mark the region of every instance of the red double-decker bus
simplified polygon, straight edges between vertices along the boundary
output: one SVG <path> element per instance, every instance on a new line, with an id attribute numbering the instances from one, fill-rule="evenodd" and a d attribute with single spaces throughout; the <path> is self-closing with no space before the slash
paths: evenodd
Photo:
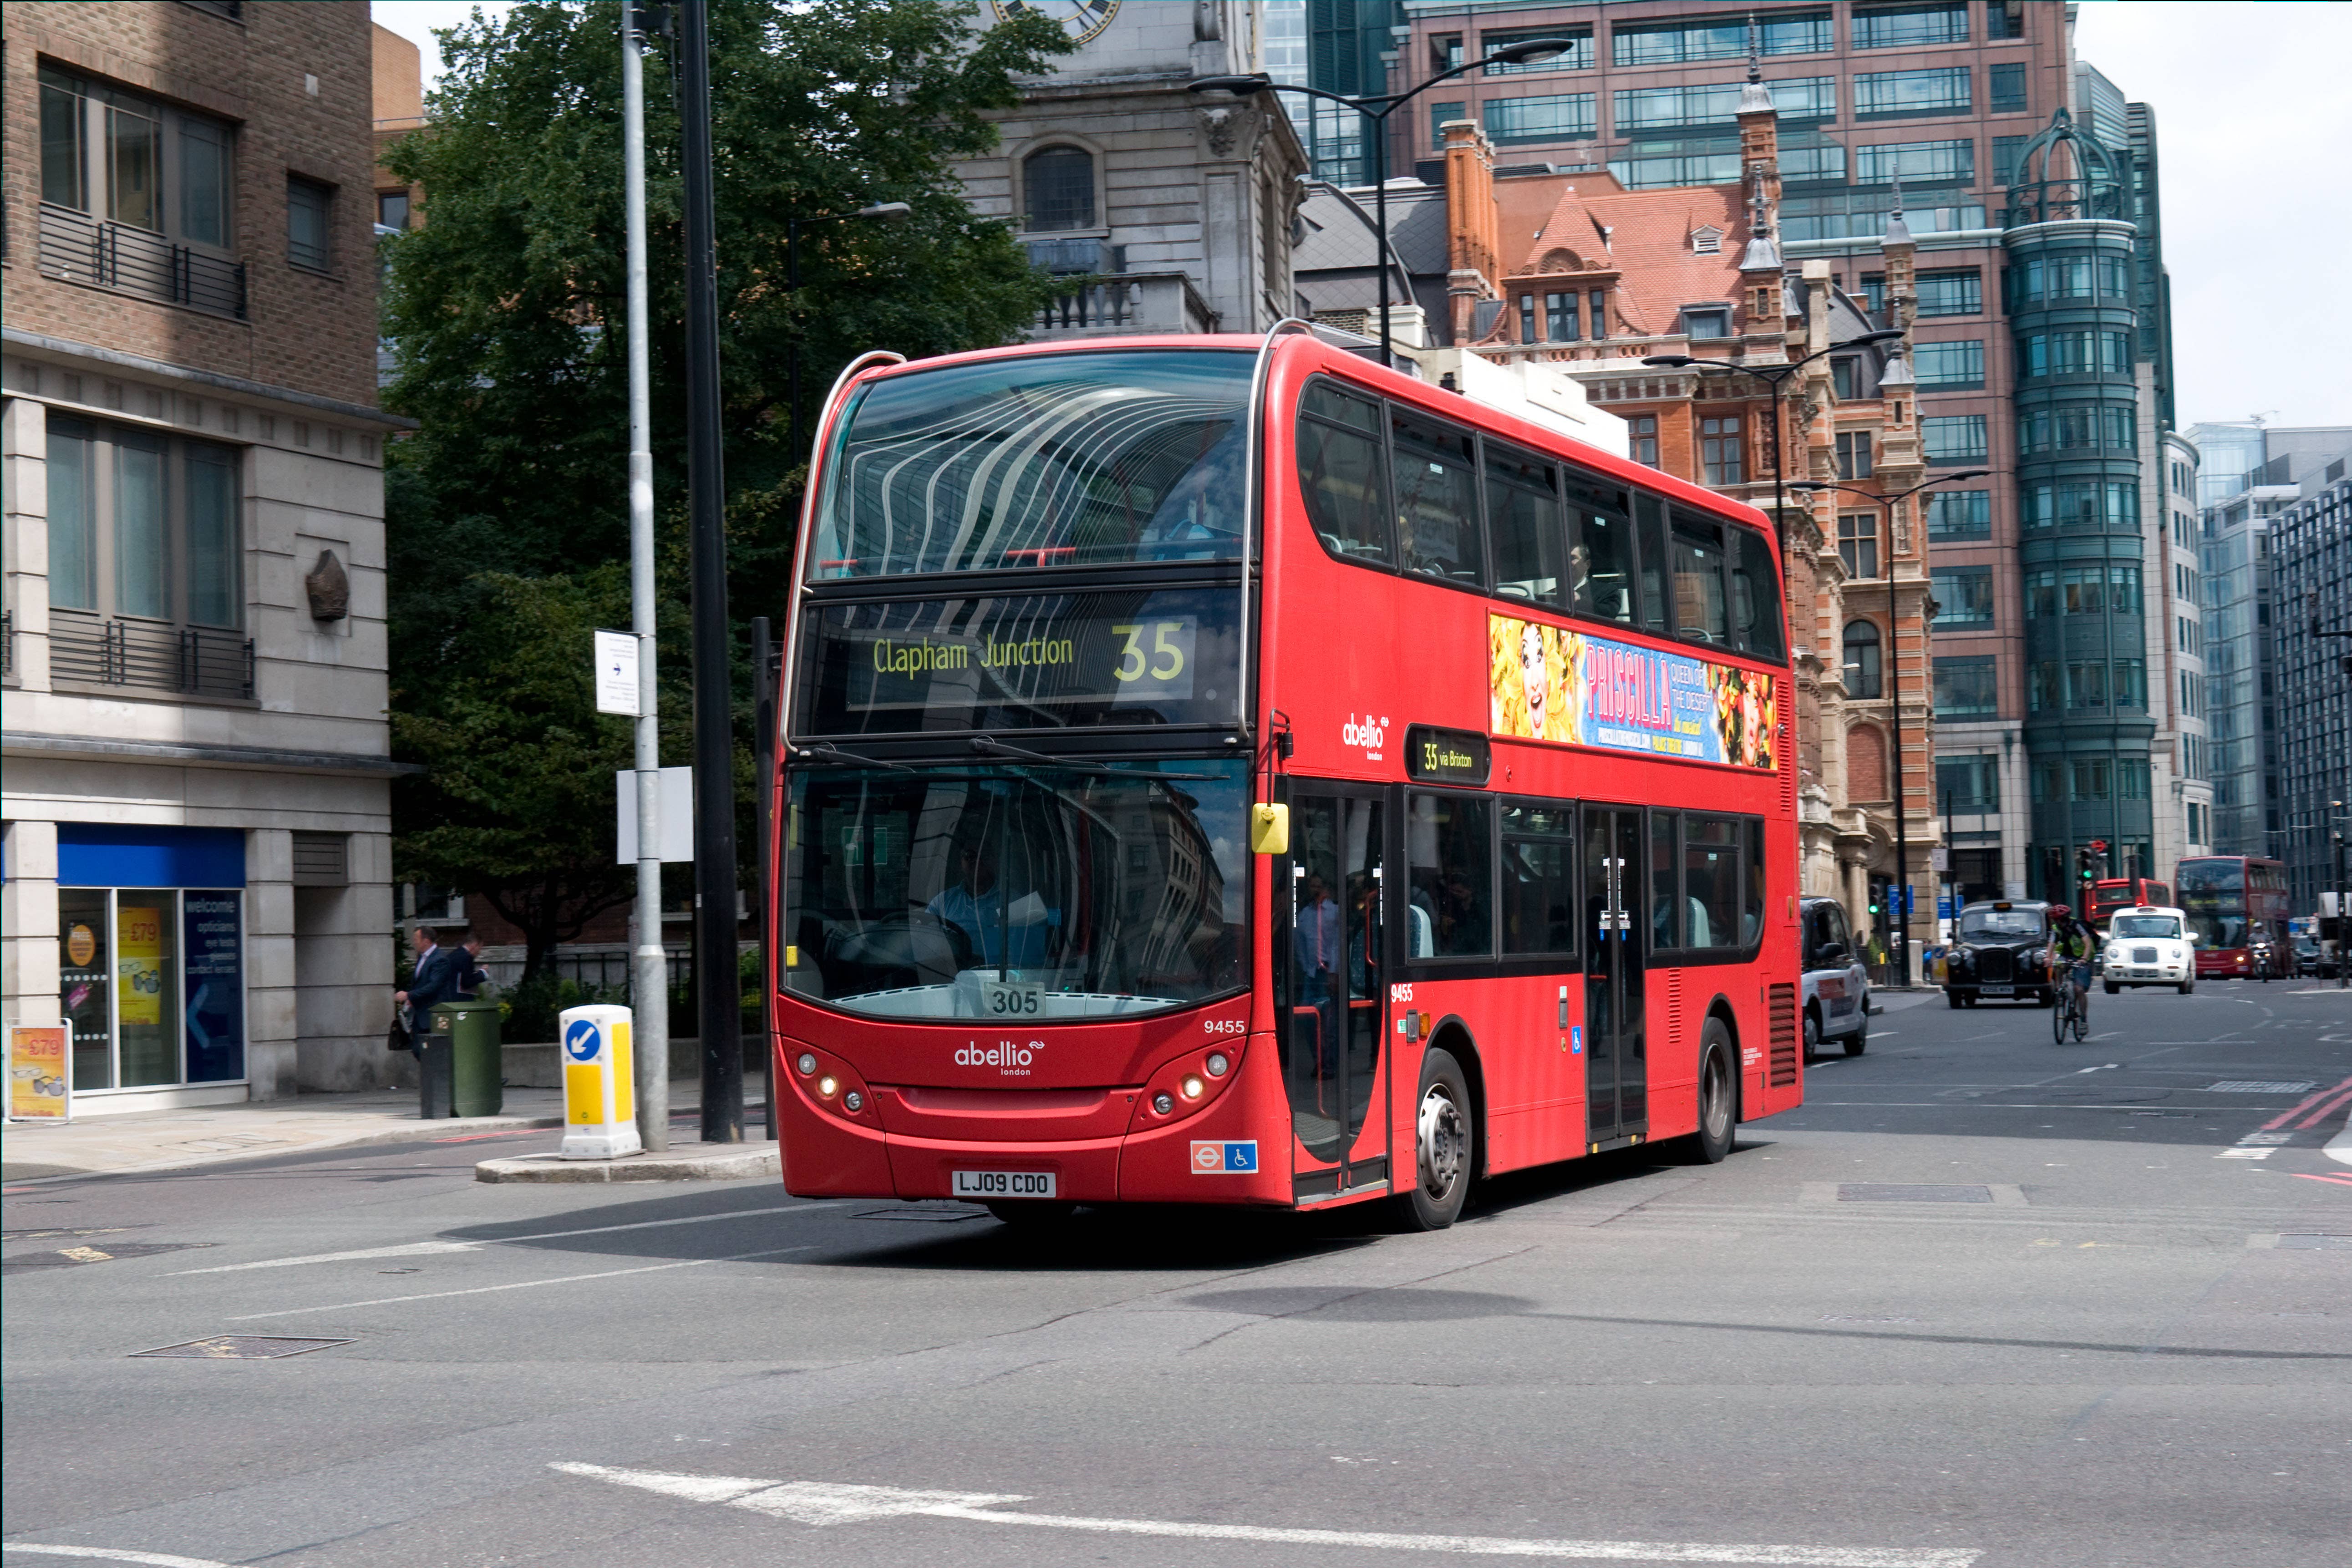
<path id="1" fill-rule="evenodd" d="M 2091 886 L 2083 915 L 2095 929 L 2104 931 L 2116 910 L 2143 905 L 2171 906 L 2171 890 L 2165 883 L 2149 878 L 2097 879 Z"/>
<path id="2" fill-rule="evenodd" d="M 2247 855 L 2186 858 L 2178 862 L 2175 876 L 2178 901 L 2196 941 L 2195 958 L 2198 977 L 2226 977 L 2254 974 L 2252 943 L 2259 937 L 2267 937 L 2274 962 L 2292 963 L 2288 940 L 2289 896 L 2284 867 L 2275 859 Z"/>
<path id="3" fill-rule="evenodd" d="M 1736 1125 L 1801 1103 L 1791 695 L 1775 546 L 1758 512 L 1343 353 L 1295 322 L 1270 334 L 1059 343 L 851 368 L 826 402 L 803 535 L 782 695 L 771 973 L 785 1184 L 796 1194 L 978 1200 L 1013 1220 L 1120 1201 L 1309 1206 L 1391 1198 L 1409 1226 L 1445 1226 L 1481 1176 L 1659 1139 L 1720 1160 Z"/>

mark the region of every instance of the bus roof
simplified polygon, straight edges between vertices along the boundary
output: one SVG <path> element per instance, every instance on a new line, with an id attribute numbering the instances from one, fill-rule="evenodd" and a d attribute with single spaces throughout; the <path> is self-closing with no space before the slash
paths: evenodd
<path id="1" fill-rule="evenodd" d="M 1414 403 L 1435 414 L 1467 419 L 1493 434 L 1580 464 L 1622 482 L 1637 485 L 1672 500 L 1729 518 L 1772 535 L 1769 521 L 1759 509 L 1694 485 L 1663 470 L 1631 461 L 1570 436 L 1529 423 L 1499 407 L 1473 401 L 1333 345 L 1306 331 L 1284 334 L 1276 352 L 1278 371 L 1306 360 L 1306 370 L 1334 373 L 1372 392 Z M 1141 335 L 1022 343 L 912 360 L 861 372 L 848 384 L 853 386 L 950 366 L 997 359 L 1057 354 L 1147 350 L 1261 352 L 1268 340 L 1261 334 L 1215 333 L 1176 335 Z"/>

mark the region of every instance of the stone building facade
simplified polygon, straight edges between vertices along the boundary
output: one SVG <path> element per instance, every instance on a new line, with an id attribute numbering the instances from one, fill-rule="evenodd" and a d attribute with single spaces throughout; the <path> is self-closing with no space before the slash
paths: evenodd
<path id="1" fill-rule="evenodd" d="M 376 408 L 369 16 L 353 4 L 54 4 L 5 10 L 5 461 L 6 631 L 5 1016 L 9 1026 L 68 1026 L 75 1115 L 381 1084 L 392 975 L 382 460 L 394 421 Z"/>
<path id="2" fill-rule="evenodd" d="M 977 215 L 1009 222 L 1037 264 L 1085 282 L 1056 301 L 1031 331 L 1032 339 L 1169 332 L 1259 332 L 1296 311 L 1291 239 L 1307 161 L 1294 129 L 1273 96 L 1193 95 L 1186 88 L 1194 78 L 1263 69 L 1262 6 L 1248 0 L 1197 0 L 1194 4 L 1129 3 L 1056 7 L 1081 44 L 1075 53 L 1057 58 L 1054 73 L 1025 84 L 1020 107 L 995 116 L 1002 141 L 990 154 L 957 166 Z"/>

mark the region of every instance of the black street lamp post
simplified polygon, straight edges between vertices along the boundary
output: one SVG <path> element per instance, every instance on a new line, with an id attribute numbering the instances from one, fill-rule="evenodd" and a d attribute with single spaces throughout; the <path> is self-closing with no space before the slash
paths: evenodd
<path id="1" fill-rule="evenodd" d="M 1441 72 L 1402 93 L 1353 97 L 1307 86 L 1276 82 L 1265 73 L 1200 78 L 1188 85 L 1192 92 L 1223 91 L 1241 98 L 1265 91 L 1295 92 L 1339 103 L 1355 110 L 1370 123 L 1374 183 L 1381 364 L 1393 367 L 1391 351 L 1390 250 L 1386 202 L 1388 117 L 1426 89 L 1474 69 L 1494 64 L 1520 64 L 1550 58 L 1573 49 L 1574 41 L 1559 38 L 1525 40 Z"/>
<path id="2" fill-rule="evenodd" d="M 1902 916 L 1895 924 L 1895 948 L 1905 985 L 1909 984 L 1910 926 L 1913 916 L 1907 851 L 1907 798 L 1904 763 L 1901 708 L 1899 618 L 1893 561 L 1893 527 L 1896 504 L 1937 486 L 1986 477 L 1993 470 L 1979 468 L 1939 476 L 1892 495 L 1881 495 L 1854 487 L 1837 484 L 1801 484 L 1799 491 L 1826 490 L 1843 491 L 1880 503 L 1884 510 L 1887 554 L 1884 564 L 1887 583 L 1889 667 L 1886 675 L 1893 734 L 1893 786 L 1896 862 L 1893 899 L 1901 903 Z M 1923 646 L 1923 686 L 1928 677 Z"/>

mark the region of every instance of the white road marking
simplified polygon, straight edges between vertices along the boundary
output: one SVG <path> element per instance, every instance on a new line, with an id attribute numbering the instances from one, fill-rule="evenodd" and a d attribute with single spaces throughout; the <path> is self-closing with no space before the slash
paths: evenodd
<path id="1" fill-rule="evenodd" d="M 226 1564 L 208 1560 L 120 1549 L 26 1543 L 8 1543 L 0 1547 L 0 1553 L 26 1552 L 101 1560 L 148 1565 L 152 1568 L 228 1568 Z"/>
<path id="2" fill-rule="evenodd" d="M 278 1268 L 327 1262 L 478 1250 L 486 1246 L 516 1244 L 631 1230 L 706 1223 L 792 1212 L 824 1206 L 817 1204 L 800 1204 L 718 1214 L 685 1216 L 477 1240 L 422 1242 L 381 1247 L 262 1260 L 173 1272 L 170 1277 Z"/>
<path id="3" fill-rule="evenodd" d="M 551 1468 L 693 1501 L 737 1507 L 820 1526 L 891 1517 L 921 1516 L 1110 1534 L 1475 1555 L 1772 1565 L 1776 1568 L 1969 1568 L 1981 1553 L 1974 1549 L 1842 1548 L 1786 1545 L 1526 1539 L 1486 1536 L 1420 1534 L 1087 1517 L 1007 1511 L 993 1505 L 1029 1500 L 1018 1495 L 940 1492 L 836 1483 L 679 1475 L 558 1461 Z"/>
<path id="4" fill-rule="evenodd" d="M 482 1287 L 239 1315 L 226 1321 L 245 1321 L 484 1293 L 488 1293 L 694 1267 L 813 1249 L 808 1245 L 739 1254 L 712 1258 L 690 1259 L 657 1265 Z"/>
<path id="5" fill-rule="evenodd" d="M 2271 1147 L 2236 1147 L 2220 1152 L 2215 1157 L 2221 1159 L 2253 1160 L 2266 1160 L 2276 1151 Z"/>

